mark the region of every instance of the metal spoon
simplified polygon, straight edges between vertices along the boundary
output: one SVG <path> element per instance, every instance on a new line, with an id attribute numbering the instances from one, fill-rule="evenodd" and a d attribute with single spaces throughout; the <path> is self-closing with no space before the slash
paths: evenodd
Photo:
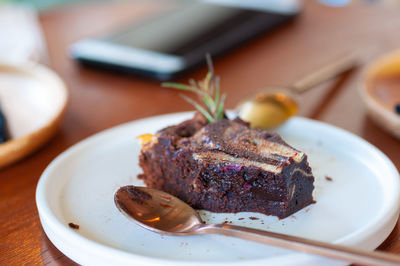
<path id="1" fill-rule="evenodd" d="M 148 230 L 161 234 L 185 236 L 185 235 L 206 234 L 220 234 L 277 246 L 298 251 L 311 253 L 353 263 L 365 265 L 400 265 L 400 257 L 392 254 L 376 251 L 364 251 L 342 246 L 276 233 L 244 227 L 225 224 L 205 224 L 195 210 L 179 199 L 167 193 L 154 189 L 144 187 L 128 186 L 124 186 L 117 191 L 114 198 L 115 203 L 119 210 L 129 218 Z"/>
<path id="2" fill-rule="evenodd" d="M 286 87 L 276 87 L 270 86 L 260 90 L 260 91 L 246 99 L 238 105 L 237 112 L 242 119 L 250 123 L 251 127 L 266 129 L 275 128 L 297 113 L 299 108 L 298 99 L 300 94 L 314 87 L 319 84 L 351 69 L 359 64 L 359 56 L 354 53 L 353 54 L 349 54 L 317 70 L 311 74 L 301 79 L 290 86 Z"/>

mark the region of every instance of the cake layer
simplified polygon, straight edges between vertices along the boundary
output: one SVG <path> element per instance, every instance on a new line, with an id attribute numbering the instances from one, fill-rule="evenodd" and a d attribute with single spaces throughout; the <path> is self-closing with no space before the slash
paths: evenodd
<path id="1" fill-rule="evenodd" d="M 198 153 L 193 153 L 193 158 L 198 161 L 205 161 L 211 163 L 217 164 L 226 163 L 232 168 L 249 167 L 256 167 L 261 169 L 265 171 L 276 173 L 280 173 L 282 169 L 280 166 L 272 164 L 264 163 L 259 162 L 250 160 L 243 158 L 237 158 L 227 154 L 218 152 L 200 152 Z"/>

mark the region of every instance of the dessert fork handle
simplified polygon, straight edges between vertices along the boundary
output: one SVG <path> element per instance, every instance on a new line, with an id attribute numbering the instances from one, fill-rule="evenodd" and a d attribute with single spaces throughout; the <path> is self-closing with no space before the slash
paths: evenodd
<path id="1" fill-rule="evenodd" d="M 328 243 L 292 236 L 271 232 L 233 225 L 223 224 L 211 224 L 209 225 L 199 225 L 195 230 L 195 234 L 219 234 L 248 240 L 262 243 L 303 252 L 309 253 L 353 263 L 365 265 L 400 265 L 400 256 L 388 253 L 377 251 L 365 251 Z"/>

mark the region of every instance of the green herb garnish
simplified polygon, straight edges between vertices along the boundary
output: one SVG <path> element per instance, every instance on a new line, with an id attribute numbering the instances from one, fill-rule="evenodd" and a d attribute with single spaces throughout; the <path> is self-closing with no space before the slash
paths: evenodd
<path id="1" fill-rule="evenodd" d="M 201 104 L 190 98 L 182 94 L 179 95 L 185 100 L 194 106 L 199 112 L 205 116 L 209 123 L 222 119 L 224 116 L 224 102 L 227 94 L 220 94 L 219 77 L 214 75 L 213 64 L 210 55 L 206 54 L 206 58 L 209 70 L 204 80 L 196 82 L 192 79 L 189 80 L 189 85 L 177 83 L 166 82 L 162 83 L 162 87 L 166 87 L 180 90 L 193 92 L 197 94 L 203 104 Z"/>

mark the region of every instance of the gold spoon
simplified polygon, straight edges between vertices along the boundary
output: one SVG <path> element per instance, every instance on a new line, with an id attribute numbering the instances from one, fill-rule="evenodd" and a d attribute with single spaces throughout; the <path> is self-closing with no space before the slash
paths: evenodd
<path id="1" fill-rule="evenodd" d="M 187 235 L 206 234 L 220 234 L 229 236 L 281 247 L 298 251 L 311 253 L 353 263 L 365 265 L 400 265 L 400 257 L 392 254 L 376 251 L 364 251 L 342 246 L 297 237 L 239 226 L 224 224 L 205 224 L 197 212 L 188 205 L 179 199 L 167 193 L 154 189 L 144 187 L 128 186 L 124 186 L 117 191 L 114 198 L 116 205 L 121 212 L 141 226 L 151 231 L 161 234 L 185 236 Z"/>
<path id="2" fill-rule="evenodd" d="M 237 111 L 240 118 L 250 123 L 251 127 L 266 129 L 275 128 L 297 113 L 299 108 L 298 99 L 300 94 L 314 87 L 322 82 L 330 79 L 353 68 L 358 65 L 358 56 L 353 53 L 336 60 L 322 68 L 303 78 L 288 87 L 276 87 L 270 86 L 262 89 L 254 95 L 246 99 L 238 105 Z"/>

